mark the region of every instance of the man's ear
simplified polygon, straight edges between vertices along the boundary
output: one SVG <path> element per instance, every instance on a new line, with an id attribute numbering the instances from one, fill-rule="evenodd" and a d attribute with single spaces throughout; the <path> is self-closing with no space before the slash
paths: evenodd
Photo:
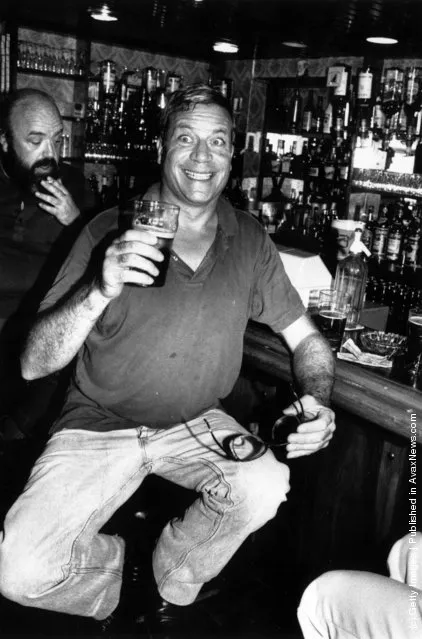
<path id="1" fill-rule="evenodd" d="M 6 134 L 4 131 L 0 131 L 0 145 L 4 153 L 5 151 L 5 154 L 8 150 L 8 143 Z"/>
<path id="2" fill-rule="evenodd" d="M 157 141 L 157 163 L 160 164 L 161 164 L 162 161 L 163 149 L 162 139 L 160 137 Z"/>

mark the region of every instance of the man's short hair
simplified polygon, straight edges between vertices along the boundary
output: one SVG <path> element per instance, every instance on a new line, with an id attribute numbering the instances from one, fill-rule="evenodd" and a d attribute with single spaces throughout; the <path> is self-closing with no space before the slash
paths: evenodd
<path id="1" fill-rule="evenodd" d="M 7 97 L 1 105 L 0 120 L 0 131 L 8 135 L 11 133 L 11 117 L 14 110 L 20 103 L 32 100 L 38 104 L 42 103 L 51 105 L 57 112 L 60 116 L 60 113 L 56 103 L 50 95 L 44 91 L 33 88 L 26 88 L 17 90 L 8 95 Z"/>
<path id="2" fill-rule="evenodd" d="M 190 111 L 194 109 L 197 104 L 208 105 L 216 105 L 222 107 L 228 114 L 231 120 L 233 116 L 230 102 L 224 97 L 220 91 L 202 83 L 199 83 L 190 85 L 171 94 L 171 95 L 161 117 L 161 139 L 164 145 L 170 125 L 171 119 L 177 113 Z"/>

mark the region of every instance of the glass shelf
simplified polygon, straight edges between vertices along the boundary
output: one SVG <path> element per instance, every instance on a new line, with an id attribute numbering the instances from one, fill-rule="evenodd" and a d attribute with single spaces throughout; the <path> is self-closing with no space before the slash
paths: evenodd
<path id="1" fill-rule="evenodd" d="M 66 79 L 79 82 L 86 82 L 87 78 L 85 74 L 81 75 L 79 74 L 75 74 L 61 73 L 50 71 L 45 71 L 36 69 L 22 68 L 18 68 L 17 71 L 18 74 L 33 75 L 46 77 L 50 78 L 61 79 Z"/>
<path id="2" fill-rule="evenodd" d="M 380 170 L 372 169 L 361 169 L 353 168 L 351 186 L 366 191 L 416 198 L 422 198 L 422 175 L 416 174 L 403 174 Z"/>

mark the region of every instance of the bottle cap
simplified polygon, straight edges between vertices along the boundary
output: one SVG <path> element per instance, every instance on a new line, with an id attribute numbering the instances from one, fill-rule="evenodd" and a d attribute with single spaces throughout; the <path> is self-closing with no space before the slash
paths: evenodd
<path id="1" fill-rule="evenodd" d="M 349 251 L 353 254 L 357 254 L 363 252 L 369 257 L 371 254 L 369 250 L 361 240 L 362 230 L 363 229 L 357 228 L 354 233 L 355 233 L 354 239 L 350 247 Z"/>

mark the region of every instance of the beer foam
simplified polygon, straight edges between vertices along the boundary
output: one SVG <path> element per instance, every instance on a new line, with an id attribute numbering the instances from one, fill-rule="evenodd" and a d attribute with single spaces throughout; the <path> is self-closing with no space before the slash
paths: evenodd
<path id="1" fill-rule="evenodd" d="M 409 323 L 413 323 L 413 324 L 422 326 L 422 316 L 413 316 L 409 319 Z"/>
<path id="2" fill-rule="evenodd" d="M 331 320 L 336 320 L 334 319 L 341 320 L 343 319 L 348 315 L 344 312 L 336 311 L 332 311 L 326 310 L 328 311 L 320 311 L 319 314 L 320 316 Z"/>
<path id="3" fill-rule="evenodd" d="M 159 237 L 170 239 L 173 239 L 175 235 L 175 231 L 165 229 L 161 227 L 149 225 L 141 224 L 136 221 L 134 223 L 134 228 L 144 231 L 149 232 Z"/>

